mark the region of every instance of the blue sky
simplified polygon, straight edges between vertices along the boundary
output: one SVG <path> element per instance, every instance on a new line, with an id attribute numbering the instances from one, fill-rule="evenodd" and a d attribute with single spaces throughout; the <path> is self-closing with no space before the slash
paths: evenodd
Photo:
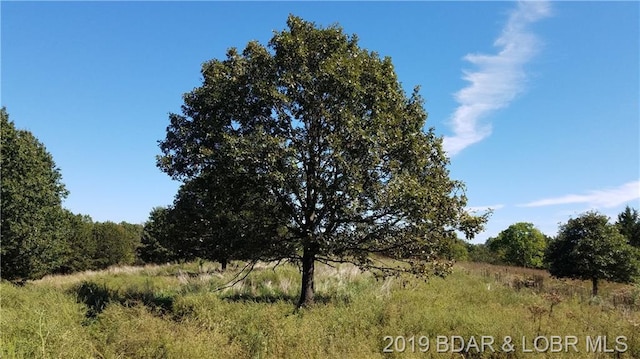
<path id="1" fill-rule="evenodd" d="M 391 57 L 401 82 L 407 91 L 420 84 L 429 118 L 426 124 L 442 136 L 451 160 L 451 177 L 466 182 L 470 210 L 495 209 L 486 229 L 473 242 L 483 242 L 518 221 L 531 222 L 544 232 L 554 236 L 560 223 L 593 208 L 614 218 L 627 204 L 640 209 L 640 3 L 636 2 L 299 2 L 1 2 L 1 101 L 18 127 L 29 130 L 45 144 L 60 168 L 70 194 L 63 206 L 101 221 L 144 223 L 152 207 L 170 204 L 179 185 L 155 167 L 155 158 L 160 152 L 156 142 L 164 138 L 169 112 L 179 112 L 183 94 L 200 85 L 200 65 L 211 58 L 222 58 L 229 47 L 243 48 L 250 39 L 266 44 L 274 30 L 284 30 L 289 12 L 323 26 L 339 23 L 347 33 L 357 33 L 362 47 Z"/>

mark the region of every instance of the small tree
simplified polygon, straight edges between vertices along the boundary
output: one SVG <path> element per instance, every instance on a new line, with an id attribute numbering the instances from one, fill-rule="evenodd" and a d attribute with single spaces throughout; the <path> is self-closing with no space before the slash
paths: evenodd
<path id="1" fill-rule="evenodd" d="M 453 238 L 447 241 L 443 241 L 443 246 L 441 252 L 443 257 L 451 260 L 460 261 L 465 261 L 469 260 L 468 244 L 465 240 L 458 238 Z"/>
<path id="2" fill-rule="evenodd" d="M 364 269 L 373 269 L 388 273 L 406 272 L 422 275 L 441 272 L 448 267 L 446 261 L 439 261 L 441 241 L 453 239 L 457 228 L 470 237 L 479 231 L 486 218 L 472 216 L 465 212 L 466 200 L 463 183 L 449 179 L 448 160 L 442 149 L 442 141 L 431 129 L 424 131 L 426 116 L 418 90 L 407 96 L 397 78 L 391 60 L 360 48 L 356 36 L 346 36 L 338 26 L 323 29 L 290 15 L 287 30 L 275 33 L 267 48 L 251 41 L 241 53 L 234 48 L 228 51 L 226 59 L 209 61 L 202 66 L 203 85 L 184 95 L 182 114 L 171 114 L 166 137 L 160 144 L 163 155 L 158 158 L 158 166 L 173 178 L 199 184 L 194 190 L 201 195 L 212 190 L 207 196 L 220 203 L 239 210 L 222 214 L 242 247 L 252 254 L 252 259 L 291 259 L 301 264 L 302 279 L 299 307 L 311 303 L 314 297 L 314 270 L 316 261 L 352 262 Z M 407 265 L 395 266 L 373 261 L 372 252 L 405 261 Z M 231 184 L 237 187 L 230 192 L 235 195 L 243 191 L 249 203 L 240 205 L 226 192 Z M 195 183 L 199 177 L 209 179 Z"/>
<path id="3" fill-rule="evenodd" d="M 59 271 L 63 273 L 68 273 L 92 269 L 95 269 L 96 243 L 93 234 L 93 222 L 90 216 L 86 215 L 74 214 L 68 210 L 64 210 L 65 216 L 65 221 L 58 224 L 66 228 L 65 239 L 67 243 L 66 252 L 64 256 L 65 260 Z"/>
<path id="4" fill-rule="evenodd" d="M 595 212 L 588 212 L 575 219 L 570 219 L 566 224 L 561 225 L 558 236 L 550 242 L 546 255 L 546 259 L 549 264 L 549 272 L 556 277 L 565 277 L 588 280 L 592 280 L 592 296 L 598 296 L 598 281 L 602 279 L 619 282 L 631 282 L 638 273 L 639 267 L 634 250 L 627 242 L 615 226 L 608 223 L 608 217 Z"/>
<path id="5" fill-rule="evenodd" d="M 98 268 L 105 268 L 112 265 L 121 264 L 132 264 L 135 262 L 136 252 L 140 239 L 141 229 L 134 225 L 123 222 L 119 224 L 108 221 L 106 222 L 95 222 L 93 228 L 93 236 L 96 243 L 96 254 L 95 263 Z"/>
<path id="6" fill-rule="evenodd" d="M 150 213 L 149 218 L 144 224 L 141 239 L 141 244 L 137 249 L 137 256 L 143 263 L 151 263 L 162 264 L 177 259 L 175 255 L 170 249 L 173 231 L 173 226 L 168 219 L 169 209 L 164 207 L 154 207 Z"/>
<path id="7" fill-rule="evenodd" d="M 625 210 L 618 215 L 616 225 L 621 233 L 628 241 L 631 245 L 635 247 L 640 248 L 640 217 L 637 210 L 630 207 L 626 206 Z"/>
<path id="8" fill-rule="evenodd" d="M 285 258 L 295 254 L 295 249 L 280 239 L 279 235 L 286 231 L 282 211 L 277 209 L 277 203 L 269 199 L 269 194 L 254 182 L 248 182 L 241 179 L 220 175 L 203 174 L 181 185 L 172 207 L 168 209 L 167 218 L 172 226 L 172 241 L 169 247 L 178 258 L 190 260 L 197 258 L 207 259 L 220 262 L 224 271 L 230 259 L 255 260 L 260 259 L 264 260 Z"/>
<path id="9" fill-rule="evenodd" d="M 544 255 L 547 244 L 547 237 L 530 223 L 519 222 L 510 226 L 505 230 L 499 233 L 497 237 L 487 241 L 488 248 L 496 254 L 501 262 L 511 265 L 535 268 L 540 268 L 544 266 Z"/>

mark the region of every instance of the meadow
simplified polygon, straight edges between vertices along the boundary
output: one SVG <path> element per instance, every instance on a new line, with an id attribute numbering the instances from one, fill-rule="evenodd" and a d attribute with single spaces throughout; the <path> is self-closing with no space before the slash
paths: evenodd
<path id="1" fill-rule="evenodd" d="M 416 358 L 640 358 L 640 286 L 602 283 L 600 296 L 592 300 L 588 282 L 553 279 L 545 271 L 469 263 L 456 264 L 452 274 L 445 278 L 413 279 L 394 278 L 378 279 L 345 263 L 334 268 L 320 264 L 316 270 L 316 305 L 295 310 L 300 283 L 299 268 L 290 264 L 260 264 L 245 280 L 223 290 L 215 290 L 231 280 L 243 264 L 234 261 L 224 273 L 215 262 L 119 267 L 62 276 L 49 276 L 21 287 L 4 282 L 0 283 L 0 358 Z M 508 336 L 514 350 L 501 348 Z"/>

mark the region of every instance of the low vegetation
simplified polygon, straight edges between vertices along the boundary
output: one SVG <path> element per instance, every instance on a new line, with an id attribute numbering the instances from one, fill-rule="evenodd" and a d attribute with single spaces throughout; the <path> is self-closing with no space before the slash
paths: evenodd
<path id="1" fill-rule="evenodd" d="M 591 299 L 590 282 L 552 279 L 546 271 L 470 263 L 457 265 L 447 279 L 434 278 L 427 281 L 395 278 L 379 279 L 350 265 L 331 267 L 319 264 L 317 271 L 316 303 L 308 308 L 295 310 L 300 286 L 299 269 L 289 264 L 261 264 L 243 281 L 220 290 L 241 269 L 241 262 L 231 262 L 227 271 L 221 272 L 218 263 L 194 262 L 188 264 L 138 267 L 114 267 L 105 271 L 46 277 L 21 287 L 1 282 L 0 337 L 0 357 L 6 358 L 343 358 L 419 357 L 424 358 L 522 358 L 531 356 L 522 352 L 522 336 L 527 341 L 539 336 L 577 336 L 579 352 L 539 353 L 536 358 L 603 358 L 607 357 L 640 358 L 640 287 L 606 282 L 601 285 L 599 298 Z M 437 353 L 434 340 L 439 336 L 491 336 L 496 339 L 495 352 Z M 429 337 L 432 345 L 426 353 L 421 353 L 417 344 L 413 353 L 408 345 L 404 352 L 382 353 L 389 343 L 384 336 Z M 584 339 L 588 336 L 606 336 L 609 340 L 608 349 L 614 348 L 615 337 L 625 336 L 627 348 L 623 353 L 586 353 Z M 499 352 L 501 339 L 511 336 L 516 347 L 509 355 Z"/>

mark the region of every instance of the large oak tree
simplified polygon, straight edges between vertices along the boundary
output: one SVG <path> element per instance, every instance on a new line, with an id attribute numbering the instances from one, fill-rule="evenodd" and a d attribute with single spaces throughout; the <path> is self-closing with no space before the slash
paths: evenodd
<path id="1" fill-rule="evenodd" d="M 442 148 L 442 142 L 432 129 L 424 130 L 427 115 L 417 88 L 407 96 L 398 80 L 390 58 L 359 48 L 357 36 L 348 36 L 337 26 L 322 28 L 290 15 L 287 30 L 276 32 L 267 47 L 251 41 L 242 52 L 231 47 L 225 59 L 207 61 L 202 68 L 203 85 L 184 95 L 182 114 L 171 114 L 166 136 L 160 143 L 162 155 L 158 157 L 158 166 L 175 179 L 202 184 L 189 190 L 207 191 L 214 212 L 232 222 L 224 228 L 236 230 L 235 245 L 247 243 L 253 254 L 251 260 L 285 258 L 301 262 L 302 283 L 299 307 L 311 303 L 314 295 L 314 270 L 316 261 L 352 262 L 364 269 L 424 275 L 442 270 L 445 263 L 440 261 L 439 253 L 444 243 L 454 238 L 456 229 L 470 237 L 478 232 L 486 220 L 486 216 L 471 216 L 464 210 L 466 203 L 463 182 L 449 179 L 448 160 Z M 383 256 L 395 258 L 406 263 L 392 266 L 377 259 Z"/>

